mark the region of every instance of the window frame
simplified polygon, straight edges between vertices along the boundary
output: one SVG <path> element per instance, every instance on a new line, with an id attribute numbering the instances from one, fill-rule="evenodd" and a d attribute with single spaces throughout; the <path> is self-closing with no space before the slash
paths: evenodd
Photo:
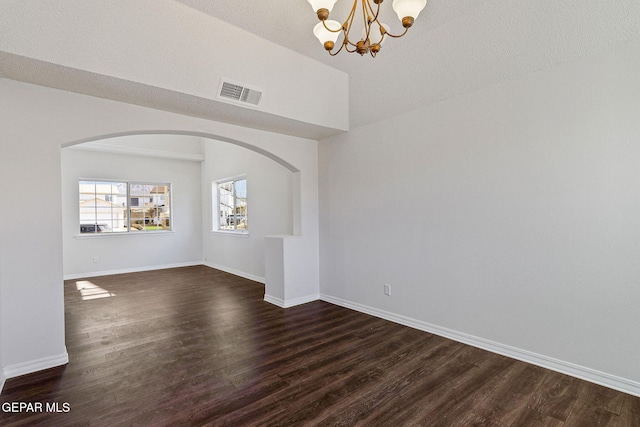
<path id="1" fill-rule="evenodd" d="M 248 236 L 249 232 L 248 223 L 248 183 L 247 176 L 243 174 L 222 179 L 214 180 L 212 183 L 212 207 L 212 231 L 219 233 L 243 236 Z M 222 221 L 222 197 L 220 189 L 221 184 L 229 183 L 233 183 L 233 192 L 234 204 L 232 208 L 236 213 L 238 208 L 236 192 L 236 182 L 245 181 L 244 213 L 242 222 L 245 224 L 245 228 L 238 228 L 237 221 L 233 221 L 233 228 L 224 228 Z M 234 214 L 234 220 L 238 213 Z"/>
<path id="2" fill-rule="evenodd" d="M 112 179 L 78 178 L 78 203 L 79 209 L 76 218 L 78 222 L 76 229 L 79 237 L 137 235 L 162 234 L 174 232 L 174 221 L 172 209 L 173 203 L 173 185 L 169 182 L 141 181 L 133 181 Z M 122 217 L 113 219 L 113 212 L 110 220 L 104 222 L 110 222 L 111 229 L 107 231 L 100 231 L 101 221 L 98 214 L 98 204 L 94 203 L 94 215 L 92 220 L 84 220 L 82 211 L 83 195 L 92 193 L 82 191 L 82 184 L 95 186 L 99 184 L 110 185 L 117 184 L 125 187 L 124 194 L 104 193 L 105 197 L 104 202 L 114 203 L 114 195 L 122 204 Z M 145 203 L 143 197 L 149 197 L 151 204 L 155 198 L 165 198 L 168 196 L 169 201 L 164 200 L 164 204 L 149 207 L 158 215 L 147 217 L 143 210 L 142 220 L 144 224 L 142 229 L 136 229 L 132 231 L 132 208 L 138 208 L 139 205 L 135 206 L 131 204 L 132 199 L 140 199 L 143 208 Z M 150 189 L 149 195 L 139 194 L 131 189 L 135 186 L 143 186 Z M 156 227 L 162 223 L 167 225 L 160 228 L 147 229 L 146 224 L 153 218 Z M 164 196 L 159 196 L 159 193 L 152 190 L 165 186 Z M 123 222 L 123 225 L 116 230 L 113 226 L 113 222 Z M 98 195 L 104 194 L 94 190 L 94 200 L 98 200 Z M 94 231 L 83 231 L 83 227 L 91 226 Z M 163 212 L 158 213 L 161 207 Z"/>

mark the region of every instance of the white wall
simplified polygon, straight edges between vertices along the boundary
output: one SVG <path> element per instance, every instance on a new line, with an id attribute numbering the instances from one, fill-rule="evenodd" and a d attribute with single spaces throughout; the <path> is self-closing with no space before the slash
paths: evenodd
<path id="1" fill-rule="evenodd" d="M 5 382 L 4 365 L 2 361 L 3 352 L 1 334 L 0 336 L 0 393 L 2 392 Z M 1 285 L 2 283 L 0 278 L 0 335 L 3 331 L 2 324 L 2 317 L 3 319 L 2 312 L 2 287 Z M 0 203 L 0 220 L 1 222 L 4 216 L 2 212 L 2 206 L 5 204 Z M 0 272 L 3 268 L 2 263 L 1 252 L 0 253 Z"/>
<path id="2" fill-rule="evenodd" d="M 102 274 L 198 263 L 202 262 L 202 252 L 200 178 L 200 162 L 155 158 L 81 150 L 74 147 L 62 149 L 62 199 L 64 276 L 68 278 Z M 151 182 L 169 182 L 172 186 L 172 231 L 165 233 L 129 233 L 92 236 L 80 235 L 78 225 L 78 183 L 79 179 L 95 179 Z M 166 150 L 167 136 L 159 137 L 159 146 Z M 93 263 L 93 257 L 98 257 L 99 263 Z M 185 136 L 172 136 L 180 141 Z M 141 139 L 145 142 L 150 138 L 146 136 Z M 199 143 L 200 138 L 190 137 Z M 130 145 L 135 146 L 134 138 Z"/>
<path id="3" fill-rule="evenodd" d="M 60 184 L 61 180 L 60 157 L 60 144 L 52 143 L 45 125 L 39 119 L 43 110 L 56 110 L 55 104 L 44 103 L 25 110 L 20 102 L 20 96 L 7 87 L 7 82 L 0 79 L 0 115 L 2 122 L 0 129 L 0 189 L 2 209 L 0 220 L 0 258 L 2 262 L 0 273 L 2 329 L 0 334 L 4 375 L 8 377 L 21 374 L 25 365 L 31 370 L 62 364 L 68 360 L 64 340 L 64 313 L 62 280 L 61 209 Z M 43 223 L 42 210 L 47 209 L 46 223 Z"/>
<path id="4" fill-rule="evenodd" d="M 64 323 L 62 233 L 61 145 L 130 133 L 184 133 L 230 141 L 262 152 L 300 172 L 300 210 L 301 238 L 304 243 L 300 256 L 307 259 L 307 280 L 303 292 L 318 292 L 318 250 L 317 143 L 311 140 L 260 131 L 47 88 L 0 78 L 0 115 L 2 122 L 0 130 L 0 257 L 2 264 L 0 271 L 0 328 L 0 343 L 4 374 L 9 377 L 65 363 L 67 358 L 64 342 Z M 42 227 L 42 213 L 43 205 L 48 209 L 48 224 Z"/>
<path id="5" fill-rule="evenodd" d="M 586 58 L 517 80 L 496 85 L 320 142 L 321 248 L 321 292 L 326 299 L 450 336 L 640 394 L 640 309 L 640 219 L 640 44 L 632 43 L 595 57 Z M 383 295 L 383 284 L 392 284 L 392 296 Z"/>
<path id="6" fill-rule="evenodd" d="M 209 139 L 203 141 L 205 157 L 202 167 L 203 233 L 203 247 L 205 263 L 264 283 L 265 272 L 264 236 L 274 234 L 293 234 L 293 213 L 292 186 L 293 172 L 271 159 L 248 149 L 224 142 Z M 212 182 L 241 175 L 245 175 L 247 179 L 248 219 L 249 233 L 243 235 L 215 232 L 213 226 L 212 205 L 215 201 L 215 196 L 212 192 Z"/>

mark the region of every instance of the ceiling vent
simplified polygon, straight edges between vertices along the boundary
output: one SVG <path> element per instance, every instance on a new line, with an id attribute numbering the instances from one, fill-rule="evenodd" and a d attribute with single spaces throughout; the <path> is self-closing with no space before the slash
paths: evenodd
<path id="1" fill-rule="evenodd" d="M 263 90 L 245 85 L 241 83 L 231 81 L 226 79 L 222 79 L 218 91 L 217 98 L 222 101 L 228 102 L 253 108 L 257 108 L 262 98 Z"/>

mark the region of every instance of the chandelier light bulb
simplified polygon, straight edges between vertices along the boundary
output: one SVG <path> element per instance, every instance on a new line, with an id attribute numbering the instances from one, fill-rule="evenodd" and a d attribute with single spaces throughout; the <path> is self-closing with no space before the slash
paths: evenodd
<path id="1" fill-rule="evenodd" d="M 394 0 L 392 6 L 398 17 L 403 23 L 405 26 L 405 22 L 404 18 L 411 18 L 411 25 L 416 18 L 417 18 L 419 14 L 426 6 L 427 0 Z"/>
<path id="2" fill-rule="evenodd" d="M 321 9 L 325 9 L 329 12 L 331 11 L 334 5 L 337 1 L 338 0 L 308 0 L 309 3 L 312 7 L 315 12 L 317 12 Z"/>
<path id="3" fill-rule="evenodd" d="M 332 20 L 328 20 L 319 22 L 314 26 L 313 32 L 320 42 L 327 50 L 331 50 L 338 38 L 341 33 L 342 26 L 339 22 Z"/>

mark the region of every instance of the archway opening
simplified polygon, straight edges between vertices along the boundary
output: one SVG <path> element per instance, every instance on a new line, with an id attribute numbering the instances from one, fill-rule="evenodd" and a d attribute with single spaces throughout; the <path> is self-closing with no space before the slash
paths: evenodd
<path id="1" fill-rule="evenodd" d="M 272 234 L 285 235 L 300 234 L 300 173 L 296 167 L 280 157 L 250 143 L 198 132 L 140 132 L 104 135 L 65 144 L 62 151 L 62 184 L 64 277 L 68 279 L 114 273 L 203 263 L 264 283 L 264 237 Z M 117 233 L 82 233 L 79 203 L 79 182 L 103 182 L 153 187 L 159 183 L 171 187 L 171 210 L 164 206 L 147 209 L 159 215 L 149 216 L 171 226 L 170 233 L 132 233 L 139 224 L 130 224 L 136 213 L 131 207 L 127 210 L 121 205 L 139 203 L 146 209 L 152 199 L 140 201 L 132 195 L 115 200 L 105 200 L 109 195 L 97 195 L 91 203 L 117 205 L 112 211 L 123 211 L 121 220 L 130 222 Z M 241 174 L 247 177 L 249 194 L 249 231 L 240 237 L 215 230 L 216 203 L 212 185 L 216 181 Z M 141 224 L 146 229 L 154 228 L 146 220 Z"/>

